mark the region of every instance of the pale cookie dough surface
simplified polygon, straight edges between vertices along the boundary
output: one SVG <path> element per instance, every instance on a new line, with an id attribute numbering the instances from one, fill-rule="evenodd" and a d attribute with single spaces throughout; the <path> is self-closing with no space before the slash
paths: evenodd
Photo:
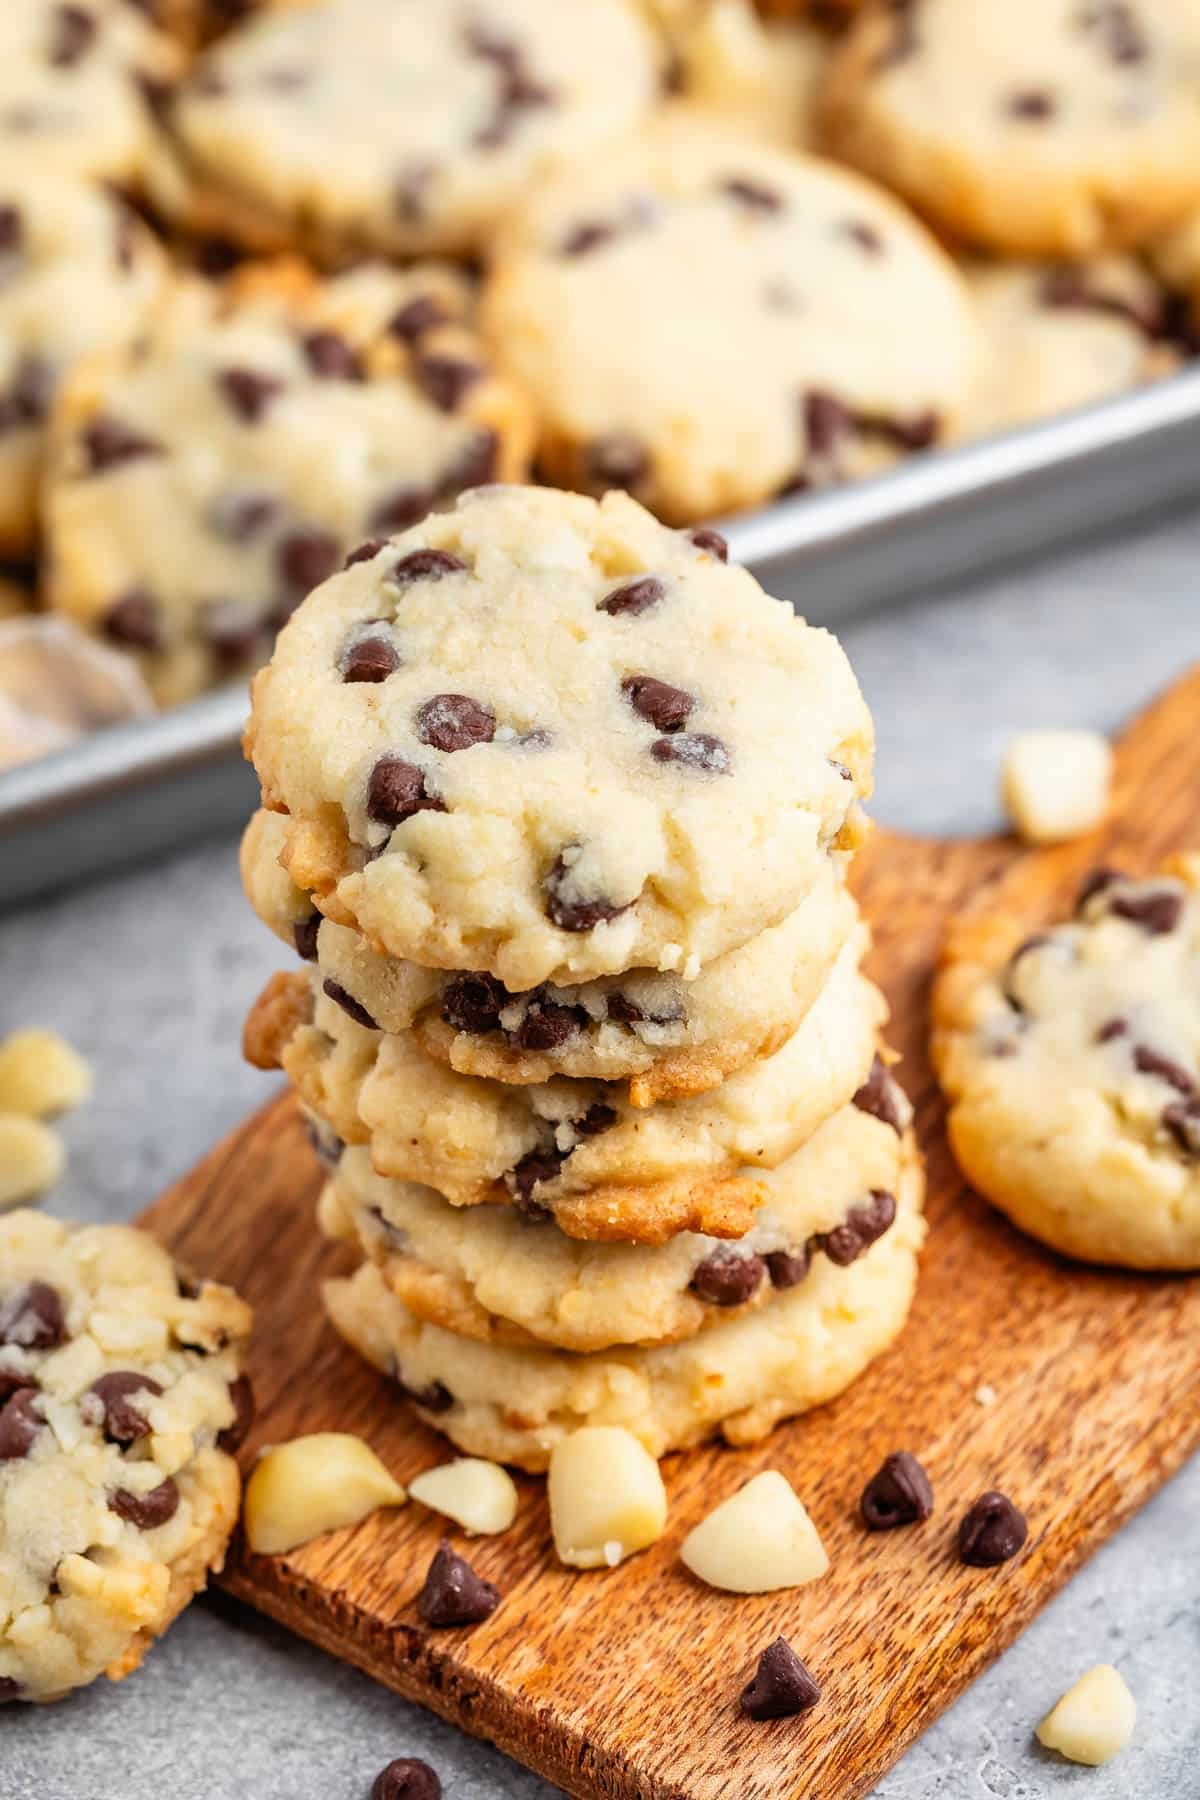
<path id="1" fill-rule="evenodd" d="M 180 72 L 178 48 L 126 0 L 80 0 L 76 5 L 53 0 L 5 0 L 0 9 L 0 178 L 21 160 L 41 171 L 71 174 L 141 187 L 155 152 L 154 91 Z"/>
<path id="2" fill-rule="evenodd" d="M 982 328 L 982 355 L 968 429 L 979 435 L 1012 428 L 1099 401 L 1176 371 L 1183 363 L 1182 346 L 1170 341 L 1168 307 L 1163 290 L 1140 264 L 1128 257 L 1112 255 L 1077 264 L 1033 263 L 970 267 L 968 277 Z"/>
<path id="3" fill-rule="evenodd" d="M 678 94 L 689 104 L 718 116 L 740 130 L 782 145 L 809 147 L 815 142 L 818 93 L 830 51 L 829 35 L 803 19 L 768 23 L 758 17 L 750 0 L 695 0 L 679 9 L 679 17 L 666 25 L 675 59 Z"/>
<path id="4" fill-rule="evenodd" d="M 0 1701 L 53 1699 L 106 1673 L 116 1680 L 137 1666 L 148 1647 L 221 1563 L 238 1511 L 240 1481 L 231 1451 L 249 1414 L 240 1362 L 250 1325 L 250 1311 L 228 1288 L 181 1279 L 167 1253 L 145 1234 L 127 1227 L 72 1227 L 24 1210 L 0 1219 Z"/>
<path id="5" fill-rule="evenodd" d="M 268 10 L 221 38 L 191 71 L 167 118 L 176 166 L 161 170 L 160 199 L 175 214 L 262 249 L 298 242 L 319 256 L 480 252 L 503 211 L 522 199 L 529 182 L 570 155 L 589 153 L 636 123 L 657 96 L 660 50 L 631 0 L 404 0 L 318 0 Z"/>
<path id="6" fill-rule="evenodd" d="M 867 1080 L 884 1011 L 882 997 L 857 969 L 860 940 L 844 949 L 827 986 L 791 1039 L 774 1056 L 752 1064 L 709 1093 L 633 1109 L 618 1085 L 559 1079 L 521 1088 L 461 1075 L 425 1057 L 411 1033 L 382 1034 L 349 1017 L 341 1002 L 318 990 L 311 1025 L 285 1016 L 276 1044 L 255 1055 L 254 1040 L 268 1024 L 279 986 L 269 983 L 247 1027 L 252 1061 L 282 1065 L 306 1104 L 345 1141 L 368 1143 L 374 1166 L 385 1175 L 434 1187 L 457 1207 L 502 1202 L 537 1214 L 551 1212 L 569 1236 L 657 1243 L 683 1229 L 735 1237 L 749 1228 L 763 1189 L 752 1169 L 776 1166 Z"/>
<path id="7" fill-rule="evenodd" d="M 297 263 L 280 262 L 245 268 L 221 286 L 188 276 L 174 281 L 131 346 L 81 363 L 62 389 L 54 414 L 46 501 L 50 603 L 136 656 L 157 699 L 174 703 L 261 661 L 289 611 L 373 531 L 384 537 L 477 480 L 524 474 L 530 437 L 526 406 L 496 373 L 465 320 L 470 294 L 459 275 L 437 265 L 402 272 L 368 264 L 323 283 Z"/>
<path id="8" fill-rule="evenodd" d="M 429 1187 L 390 1181 L 376 1174 L 363 1147 L 346 1148 L 322 1197 L 319 1217 L 329 1236 L 351 1239 L 381 1270 L 388 1286 L 414 1316 L 484 1342 L 549 1345 L 573 1351 L 681 1340 L 770 1302 L 774 1294 L 800 1285 L 823 1254 L 845 1266 L 890 1228 L 900 1159 L 900 1135 L 911 1117 L 906 1099 L 881 1066 L 875 1083 L 821 1126 L 808 1143 L 765 1177 L 765 1198 L 749 1233 L 732 1244 L 698 1233 L 681 1233 L 660 1247 L 586 1243 L 568 1238 L 552 1222 L 534 1223 L 511 1207 L 454 1209 Z"/>
<path id="9" fill-rule="evenodd" d="M 877 1 L 861 13 L 832 64 L 822 103 L 824 137 L 832 150 L 894 188 L 946 229 L 1003 254 L 1074 257 L 1143 243 L 1200 201 L 1200 10 L 1194 0 L 1131 0 L 1117 4 L 1062 0 L 907 0 L 899 6 Z"/>
<path id="10" fill-rule="evenodd" d="M 647 969 L 566 987 L 547 985 L 513 995 L 491 975 L 432 970 L 375 952 L 359 933 L 322 917 L 277 862 L 286 834 L 286 820 L 259 810 L 244 833 L 241 861 L 244 885 L 258 916 L 284 941 L 355 998 L 383 1031 L 415 1030 L 422 1050 L 460 1072 L 527 1086 L 558 1076 L 629 1081 L 630 1100 L 638 1107 L 683 1094 L 708 1091 L 745 1063 L 779 1049 L 813 1003 L 858 915 L 833 858 L 804 902 L 781 923 L 706 966 L 693 981 Z"/>
<path id="11" fill-rule="evenodd" d="M 873 738 L 870 717 L 840 645 L 764 593 L 746 571 L 726 565 L 706 534 L 673 533 L 620 492 L 598 502 L 544 488 L 479 489 L 324 585 L 294 616 L 255 685 L 247 742 L 269 807 L 291 813 L 283 861 L 292 877 L 336 923 L 356 924 L 376 948 L 427 966 L 490 971 L 515 992 L 549 979 L 563 985 L 644 965 L 694 976 L 702 965 L 780 921 L 812 891 L 831 850 L 854 847 L 863 831 L 856 800 L 870 791 Z M 365 637 L 393 669 L 377 683 L 353 679 Z"/>
<path id="12" fill-rule="evenodd" d="M 128 344 L 163 282 L 167 263 L 151 234 L 118 197 L 77 177 L 40 168 L 34 158 L 11 157 L 0 148 L 0 556 L 27 555 L 35 545 L 38 492 L 47 443 L 47 420 L 60 378 L 81 357 L 94 350 Z"/>
<path id="13" fill-rule="evenodd" d="M 1148 881 L 1115 877 L 1083 900 L 1075 919 L 1034 933 L 1011 917 L 964 921 L 950 936 L 935 993 L 934 1058 L 950 1102 L 949 1129 L 955 1153 L 968 1178 L 1018 1225 L 1058 1250 L 1084 1260 L 1147 1269 L 1200 1268 L 1200 858 L 1189 855 Z"/>
<path id="14" fill-rule="evenodd" d="M 369 1361 L 399 1382 L 424 1419 L 468 1452 L 537 1471 L 545 1468 L 555 1444 L 580 1426 L 603 1425 L 625 1427 L 656 1457 L 719 1433 L 735 1446 L 762 1439 L 780 1420 L 809 1410 L 839 1394 L 893 1341 L 905 1322 L 915 1288 L 922 1233 L 923 1172 L 910 1139 L 900 1180 L 895 1221 L 866 1253 L 843 1268 L 819 1256 L 805 1280 L 745 1317 L 721 1324 L 682 1343 L 585 1355 L 483 1344 L 420 1321 L 389 1291 L 377 1267 L 367 1263 L 351 1278 L 325 1283 L 325 1302 L 336 1329 Z"/>
<path id="15" fill-rule="evenodd" d="M 559 483 L 594 492 L 621 485 L 670 522 L 687 523 L 876 470 L 953 434 L 968 397 L 976 350 L 975 320 L 959 273 L 917 221 L 881 190 L 835 165 L 759 142 L 686 107 L 669 113 L 605 157 L 574 166 L 533 193 L 498 238 L 480 319 L 503 360 L 530 393 L 541 422 L 539 464 Z"/>

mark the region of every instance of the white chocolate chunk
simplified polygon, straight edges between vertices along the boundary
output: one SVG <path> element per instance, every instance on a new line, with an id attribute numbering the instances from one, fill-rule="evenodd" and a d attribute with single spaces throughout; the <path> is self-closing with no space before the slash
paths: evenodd
<path id="1" fill-rule="evenodd" d="M 257 1553 L 276 1554 L 288 1551 L 324 1533 L 357 1523 L 379 1507 L 401 1505 L 406 1499 L 405 1490 L 394 1480 L 365 1441 L 350 1434 L 319 1433 L 297 1438 L 265 1452 L 254 1469 L 246 1489 L 242 1520 L 250 1548 Z"/>
<path id="2" fill-rule="evenodd" d="M 19 1113 L 0 1112 L 0 1209 L 29 1201 L 49 1189 L 62 1177 L 66 1164 L 66 1152 L 58 1136 L 40 1121 Z"/>
<path id="3" fill-rule="evenodd" d="M 552 1530 L 557 1555 L 565 1565 L 580 1568 L 614 1567 L 626 1557 L 649 1546 L 662 1535 L 667 1515 L 667 1498 L 657 1463 L 635 1436 L 619 1427 L 586 1427 L 558 1442 L 549 1460 L 548 1491 Z"/>
<path id="4" fill-rule="evenodd" d="M 79 1105 L 90 1096 L 93 1084 L 91 1067 L 66 1040 L 50 1030 L 29 1029 L 10 1035 L 0 1046 L 0 1110 L 38 1117 L 59 1113 Z"/>
<path id="5" fill-rule="evenodd" d="M 784 1476 L 777 1471 L 765 1471 L 754 1478 L 706 1517 L 685 1539 L 680 1551 L 681 1559 L 691 1572 L 710 1586 L 742 1594 L 762 1593 L 806 1584 L 825 1574 L 830 1560 L 807 1511 Z"/>
<path id="6" fill-rule="evenodd" d="M 1109 741 L 1095 732 L 1077 728 L 1022 732 L 1009 744 L 1002 775 L 1002 798 L 1018 835 L 1029 844 L 1047 844 L 1065 841 L 1085 834 L 1101 824 L 1109 809 L 1113 757 Z"/>
<path id="7" fill-rule="evenodd" d="M 1100 1663 L 1086 1672 L 1049 1712 L 1036 1729 L 1036 1736 L 1046 1748 L 1055 1750 L 1071 1761 L 1093 1766 L 1104 1765 L 1129 1743 L 1136 1722 L 1136 1702 L 1123 1677 L 1115 1667 Z"/>
<path id="8" fill-rule="evenodd" d="M 504 1532 L 512 1525 L 518 1506 L 517 1490 L 508 1472 L 495 1463 L 483 1459 L 461 1458 L 425 1471 L 409 1482 L 409 1496 L 420 1503 L 453 1519 L 472 1535 L 491 1535 Z"/>

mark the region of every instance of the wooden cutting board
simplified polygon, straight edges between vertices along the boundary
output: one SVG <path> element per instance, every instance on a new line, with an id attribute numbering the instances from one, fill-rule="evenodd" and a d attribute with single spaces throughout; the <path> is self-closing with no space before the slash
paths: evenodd
<path id="1" fill-rule="evenodd" d="M 879 832 L 858 863 L 854 882 L 875 932 L 874 970 L 893 1003 L 893 1031 L 929 1165 L 930 1234 L 916 1306 L 903 1339 L 840 1400 L 743 1453 L 711 1448 L 666 1460 L 671 1515 L 665 1540 L 613 1573 L 568 1574 L 553 1559 L 542 1483 L 522 1477 L 520 1517 L 510 1533 L 469 1547 L 471 1561 L 505 1596 L 493 1618 L 472 1631 L 425 1630 L 413 1602 L 441 1532 L 438 1520 L 413 1503 L 274 1559 L 234 1549 L 223 1582 L 236 1595 L 379 1680 L 499 1747 L 581 1800 L 852 1800 L 866 1793 L 909 1743 L 989 1664 L 1082 1562 L 1174 1472 L 1200 1439 L 1200 1279 L 1130 1277 L 1072 1266 L 1019 1236 L 965 1187 L 946 1150 L 940 1101 L 925 1056 L 927 984 L 946 917 L 968 905 L 1016 907 L 1034 923 L 1066 911 L 1085 871 L 1105 860 L 1144 873 L 1168 850 L 1200 843 L 1200 669 L 1133 725 L 1120 746 L 1114 822 L 1086 842 L 1030 854 L 1005 841 L 944 843 Z M 258 1445 L 329 1427 L 363 1433 L 402 1480 L 448 1453 L 323 1321 L 317 1281 L 346 1262 L 317 1238 L 311 1212 L 321 1176 L 288 1097 L 267 1106 L 152 1208 L 144 1220 L 191 1265 L 236 1284 L 257 1309 L 252 1371 L 261 1409 L 246 1464 Z M 746 1600 L 703 1589 L 675 1557 L 682 1536 L 708 1509 L 766 1466 L 784 1470 L 814 1515 L 833 1560 L 828 1577 L 803 1590 Z M 925 1527 L 871 1537 L 856 1522 L 857 1495 L 887 1451 L 915 1450 L 931 1472 L 938 1507 Z M 735 1703 L 760 1649 L 784 1632 L 823 1684 L 822 1703 L 803 1718 L 761 1726 L 743 1719 Z M 993 1485 L 1012 1494 L 1031 1521 L 1022 1557 L 995 1571 L 964 1569 L 954 1557 L 955 1524 L 968 1502 Z M 973 1397 L 984 1383 L 996 1392 L 989 1406 Z"/>

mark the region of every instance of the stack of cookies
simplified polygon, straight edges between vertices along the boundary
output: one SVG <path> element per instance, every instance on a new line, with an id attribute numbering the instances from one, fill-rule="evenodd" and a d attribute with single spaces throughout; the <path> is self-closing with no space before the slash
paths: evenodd
<path id="1" fill-rule="evenodd" d="M 538 1470 L 562 1435 L 585 1423 L 623 1424 L 658 1454 L 719 1432 L 741 1443 L 842 1390 L 901 1329 L 915 1284 L 922 1185 L 905 1099 L 886 1069 L 883 998 L 861 970 L 868 935 L 843 880 L 871 783 L 872 724 L 841 647 L 728 563 L 716 532 L 667 529 L 624 493 L 594 500 L 533 488 L 477 488 L 399 537 L 364 545 L 298 608 L 257 682 L 247 741 L 265 801 L 245 836 L 242 871 L 253 906 L 305 964 L 271 980 L 246 1026 L 250 1060 L 289 1073 L 330 1173 L 319 1211 L 322 1228 L 362 1250 L 358 1273 L 325 1286 L 336 1328 L 397 1383 L 422 1416 L 467 1450 Z"/>

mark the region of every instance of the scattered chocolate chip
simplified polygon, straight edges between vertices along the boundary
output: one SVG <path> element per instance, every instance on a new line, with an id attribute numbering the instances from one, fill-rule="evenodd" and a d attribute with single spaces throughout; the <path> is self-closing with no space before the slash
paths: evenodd
<path id="1" fill-rule="evenodd" d="M 151 1427 L 145 1416 L 132 1401 L 131 1396 L 141 1392 L 160 1396 L 163 1390 L 160 1384 L 148 1376 L 132 1371 L 114 1371 L 98 1377 L 87 1391 L 87 1395 L 94 1396 L 103 1418 L 104 1433 L 108 1441 L 127 1446 L 149 1434 Z M 85 1395 L 83 1404 L 86 1410 L 88 1403 Z"/>
<path id="2" fill-rule="evenodd" d="M 560 244 L 560 254 L 570 259 L 585 255 L 613 240 L 617 235 L 617 227 L 609 222 L 592 220 L 579 223 L 570 230 Z"/>
<path id="3" fill-rule="evenodd" d="M 85 8 L 71 3 L 55 6 L 52 16 L 52 30 L 49 59 L 54 67 L 72 67 L 79 63 L 92 47 L 97 34 L 97 21 Z"/>
<path id="4" fill-rule="evenodd" d="M 367 813 L 372 820 L 395 827 L 415 814 L 426 810 L 445 811 L 440 799 L 428 792 L 424 770 L 396 755 L 387 753 L 374 764 L 368 784 Z"/>
<path id="5" fill-rule="evenodd" d="M 271 496 L 263 494 L 228 492 L 218 496 L 208 510 L 207 522 L 218 535 L 234 543 L 247 543 L 258 535 L 274 518 L 278 509 L 276 500 Z"/>
<path id="6" fill-rule="evenodd" d="M 545 1150 L 532 1150 L 522 1157 L 506 1177 L 506 1183 L 518 1201 L 528 1202 L 533 1199 L 535 1188 L 558 1179 L 566 1153 L 552 1148 Z"/>
<path id="7" fill-rule="evenodd" d="M 109 1497 L 108 1506 L 118 1516 L 141 1530 L 152 1530 L 166 1523 L 175 1515 L 181 1497 L 178 1488 L 172 1478 L 168 1478 L 145 1494 L 136 1494 L 123 1488 L 115 1490 Z"/>
<path id="8" fill-rule="evenodd" d="M 1122 879 L 1120 872 L 1106 867 L 1099 867 L 1091 872 L 1086 878 L 1080 889 L 1076 903 L 1076 912 L 1081 913 L 1092 899 Z"/>
<path id="9" fill-rule="evenodd" d="M 1192 1157 L 1200 1157 L 1200 1097 L 1193 1097 L 1170 1103 L 1164 1110 L 1161 1116 L 1162 1125 L 1186 1154 Z"/>
<path id="10" fill-rule="evenodd" d="M 492 742 L 496 727 L 495 715 L 486 707 L 469 696 L 453 693 L 435 695 L 420 707 L 416 716 L 416 730 L 419 741 L 447 753 L 457 752 L 479 744 Z"/>
<path id="11" fill-rule="evenodd" d="M 1054 97 L 1043 90 L 1024 90 L 1009 95 L 1005 103 L 1005 109 L 1011 117 L 1029 121 L 1045 121 L 1053 117 L 1057 109 Z"/>
<path id="12" fill-rule="evenodd" d="M 821 1690 L 811 1673 L 783 1637 L 779 1637 L 761 1654 L 754 1677 L 743 1690 L 740 1701 L 742 1711 L 753 1720 L 764 1721 L 794 1716 L 809 1709 L 820 1700 Z"/>
<path id="13" fill-rule="evenodd" d="M 496 978 L 485 972 L 468 972 L 455 977 L 442 989 L 441 1018 L 456 1031 L 483 1034 L 499 1028 L 499 1014 L 511 1002 L 512 996 Z"/>
<path id="14" fill-rule="evenodd" d="M 220 371 L 216 377 L 217 383 L 231 408 L 244 422 L 252 424 L 260 422 L 272 401 L 283 391 L 285 384 L 280 378 L 264 374 L 245 367 L 231 367 Z"/>
<path id="15" fill-rule="evenodd" d="M 263 638 L 264 620 L 255 612 L 237 601 L 218 601 L 209 603 L 201 609 L 198 620 L 199 628 L 218 662 L 227 667 L 235 667 L 249 659 Z"/>
<path id="16" fill-rule="evenodd" d="M 499 1603 L 500 1596 L 497 1588 L 479 1576 L 464 1559 L 453 1551 L 448 1542 L 443 1541 L 433 1559 L 417 1601 L 417 1609 L 422 1619 L 432 1627 L 448 1627 L 478 1623 L 490 1616 Z"/>
<path id="17" fill-rule="evenodd" d="M 745 177 L 732 177 L 722 181 L 719 185 L 722 192 L 749 210 L 773 214 L 783 210 L 783 197 L 775 190 L 761 183 Z"/>
<path id="18" fill-rule="evenodd" d="M 696 1268 L 689 1284 L 690 1290 L 705 1302 L 720 1307 L 739 1306 L 751 1299 L 761 1285 L 767 1269 L 763 1259 L 753 1254 L 744 1254 L 724 1246 L 717 1246 Z"/>
<path id="19" fill-rule="evenodd" d="M 0 1345 L 10 1345 L 29 1350 L 55 1349 L 66 1341 L 66 1327 L 62 1301 L 56 1290 L 44 1281 L 34 1280 L 16 1290 L 0 1307 Z"/>
<path id="20" fill-rule="evenodd" d="M 960 1524 L 958 1534 L 958 1552 L 962 1562 L 975 1567 L 989 1567 L 998 1565 L 1015 1555 L 1025 1543 L 1028 1533 L 1027 1520 L 1007 1496 L 996 1491 L 989 1491 L 980 1496 L 967 1511 Z"/>
<path id="21" fill-rule="evenodd" d="M 430 489 L 411 484 L 400 484 L 387 492 L 372 508 L 370 522 L 373 529 L 392 532 L 402 530 L 422 519 L 431 509 L 434 496 Z"/>
<path id="22" fill-rule="evenodd" d="M 0 1676 L 0 1705 L 11 1703 L 20 1699 L 22 1691 L 20 1685 L 14 1678 L 6 1676 Z"/>
<path id="23" fill-rule="evenodd" d="M 327 997 L 334 1001 L 355 1022 L 367 1029 L 379 1030 L 377 1023 L 364 1006 L 357 1000 L 339 983 L 332 978 L 326 978 L 323 982 L 323 991 Z"/>
<path id="24" fill-rule="evenodd" d="M 1135 1046 L 1133 1054 L 1134 1065 L 1138 1072 L 1163 1080 L 1187 1098 L 1196 1094 L 1197 1083 L 1193 1075 L 1179 1064 L 1148 1046 L 1139 1044 Z"/>
<path id="25" fill-rule="evenodd" d="M 89 473 L 99 473 L 132 461 L 164 454 L 164 447 L 160 441 L 126 426 L 113 417 L 101 415 L 94 419 L 82 433 L 82 443 Z"/>
<path id="26" fill-rule="evenodd" d="M 34 1386 L 24 1386 L 17 1390 L 0 1409 L 0 1462 L 22 1460 L 27 1457 L 45 1422 L 35 1407 L 39 1392 Z"/>
<path id="27" fill-rule="evenodd" d="M 588 900 L 570 899 L 565 892 L 571 881 L 571 869 L 562 853 L 556 860 L 545 879 L 546 911 L 551 920 L 562 929 L 571 932 L 584 932 L 611 920 L 627 910 L 627 906 L 616 904 L 604 897 Z"/>
<path id="28" fill-rule="evenodd" d="M 359 636 L 345 648 L 339 662 L 339 669 L 344 683 L 359 683 L 376 684 L 384 681 L 401 666 L 401 658 L 395 646 L 388 638 L 378 635 Z"/>
<path id="29" fill-rule="evenodd" d="M 463 449 L 443 472 L 438 481 L 438 493 L 443 499 L 453 498 L 465 489 L 487 484 L 495 478 L 499 452 L 499 436 L 494 430 L 486 429 L 475 433 Z"/>
<path id="30" fill-rule="evenodd" d="M 696 705 L 695 696 L 649 675 L 634 675 L 625 678 L 621 684 L 622 693 L 627 697 L 634 712 L 662 732 L 672 733 L 681 730 Z"/>
<path id="31" fill-rule="evenodd" d="M 695 770 L 713 773 L 727 773 L 731 767 L 731 757 L 728 748 L 722 740 L 708 733 L 681 733 L 656 739 L 651 746 L 651 755 L 659 762 L 676 763 Z"/>
<path id="32" fill-rule="evenodd" d="M 769 1253 L 765 1259 L 769 1278 L 773 1287 L 779 1290 L 788 1290 L 800 1284 L 808 1275 L 811 1265 L 811 1257 L 805 1249 L 797 1252 L 777 1251 Z"/>
<path id="33" fill-rule="evenodd" d="M 432 1768 L 422 1760 L 405 1757 L 390 1762 L 375 1779 L 370 1792 L 370 1800 L 441 1800 L 443 1789 L 439 1778 Z"/>
<path id="34" fill-rule="evenodd" d="M 587 452 L 586 464 L 588 479 L 597 486 L 633 489 L 648 476 L 650 468 L 650 458 L 644 446 L 632 434 L 612 433 L 593 441 Z"/>
<path id="35" fill-rule="evenodd" d="M 1122 893 L 1115 896 L 1109 904 L 1109 911 L 1116 916 L 1137 924 L 1150 935 L 1165 935 L 1176 929 L 1184 909 L 1184 900 L 1179 892 L 1164 889 L 1145 893 Z"/>
<path id="36" fill-rule="evenodd" d="M 347 381 L 358 381 L 362 379 L 362 366 L 357 353 L 341 335 L 328 328 L 308 333 L 303 340 L 303 349 L 309 365 L 315 375 L 322 379 L 335 379 Z"/>
<path id="37" fill-rule="evenodd" d="M 659 603 L 666 595 L 666 586 L 662 580 L 653 576 L 643 576 L 625 583 L 611 590 L 598 604 L 598 610 L 612 616 L 637 616 Z"/>
<path id="38" fill-rule="evenodd" d="M 436 407 L 445 412 L 453 412 L 458 409 L 468 391 L 482 378 L 484 372 L 481 365 L 459 358 L 442 355 L 428 355 L 417 358 L 414 372 L 419 386 Z"/>
<path id="39" fill-rule="evenodd" d="M 710 527 L 701 527 L 690 530 L 688 534 L 692 543 L 699 549 L 711 555 L 724 564 L 728 562 L 728 542 L 720 533 Z"/>
<path id="40" fill-rule="evenodd" d="M 439 580 L 447 576 L 466 570 L 467 564 L 451 553 L 435 549 L 419 549 L 401 558 L 390 573 L 391 582 L 402 585 L 419 580 Z"/>
<path id="41" fill-rule="evenodd" d="M 229 1394 L 234 1410 L 233 1421 L 219 1433 L 216 1441 L 219 1449 L 231 1455 L 241 1447 L 254 1421 L 256 1410 L 255 1398 L 249 1377 L 242 1373 L 230 1383 Z"/>
<path id="42" fill-rule="evenodd" d="M 891 1078 L 879 1054 L 874 1057 L 867 1080 L 853 1096 L 852 1103 L 857 1109 L 877 1118 L 900 1135 L 903 1129 L 903 1120 L 899 1102 L 900 1096 L 897 1085 Z"/>
<path id="43" fill-rule="evenodd" d="M 340 544 L 334 535 L 318 528 L 297 528 L 284 535 L 276 546 L 275 560 L 279 574 L 292 592 L 305 595 L 317 587 L 335 572 L 341 559 Z"/>
<path id="44" fill-rule="evenodd" d="M 414 342 L 426 332 L 446 322 L 448 315 L 442 302 L 432 294 L 416 295 L 395 313 L 389 323 L 389 332 L 407 342 Z"/>
<path id="45" fill-rule="evenodd" d="M 398 1377 L 398 1384 L 405 1397 L 413 1404 L 432 1414 L 439 1415 L 450 1410 L 455 1404 L 454 1397 L 448 1388 L 440 1381 L 435 1381 L 422 1388 L 414 1388 Z"/>
<path id="46" fill-rule="evenodd" d="M 163 621 L 158 603 L 148 591 L 142 588 L 134 588 L 122 595 L 110 606 L 102 621 L 103 633 L 113 642 L 128 648 L 153 651 L 163 647 Z"/>
<path id="47" fill-rule="evenodd" d="M 825 1253 L 836 1266 L 844 1267 L 853 1262 L 892 1226 L 896 1215 L 895 1197 L 883 1190 L 872 1190 L 869 1201 L 851 1208 L 842 1224 L 826 1233 L 816 1234 Z"/>
<path id="48" fill-rule="evenodd" d="M 558 1049 L 578 1033 L 586 1016 L 578 1009 L 546 1001 L 539 1001 L 530 1005 L 517 1029 L 511 1035 L 511 1040 L 516 1047 L 524 1051 L 543 1052 Z"/>
<path id="49" fill-rule="evenodd" d="M 386 546 L 386 539 L 368 539 L 347 554 L 343 566 L 347 568 L 363 562 L 372 560 Z"/>
<path id="50" fill-rule="evenodd" d="M 1104 1044 L 1126 1036 L 1130 1027 L 1128 1021 L 1119 1017 L 1114 1017 L 1105 1022 L 1096 1032 L 1095 1041 L 1100 1044 Z"/>
<path id="51" fill-rule="evenodd" d="M 877 1472 L 864 1487 L 860 1501 L 860 1511 L 864 1524 L 871 1531 L 889 1530 L 927 1520 L 933 1511 L 933 1493 L 931 1484 L 922 1465 L 912 1454 L 903 1451 L 888 1455 Z"/>
<path id="52" fill-rule="evenodd" d="M 296 921 L 293 926 L 293 939 L 297 953 L 305 961 L 313 962 L 317 960 L 319 930 L 324 916 L 317 910 L 313 910 L 306 918 Z"/>
<path id="53" fill-rule="evenodd" d="M 883 253 L 884 243 L 881 233 L 874 226 L 862 221 L 850 219 L 841 222 L 840 231 L 869 255 L 876 256 Z"/>

